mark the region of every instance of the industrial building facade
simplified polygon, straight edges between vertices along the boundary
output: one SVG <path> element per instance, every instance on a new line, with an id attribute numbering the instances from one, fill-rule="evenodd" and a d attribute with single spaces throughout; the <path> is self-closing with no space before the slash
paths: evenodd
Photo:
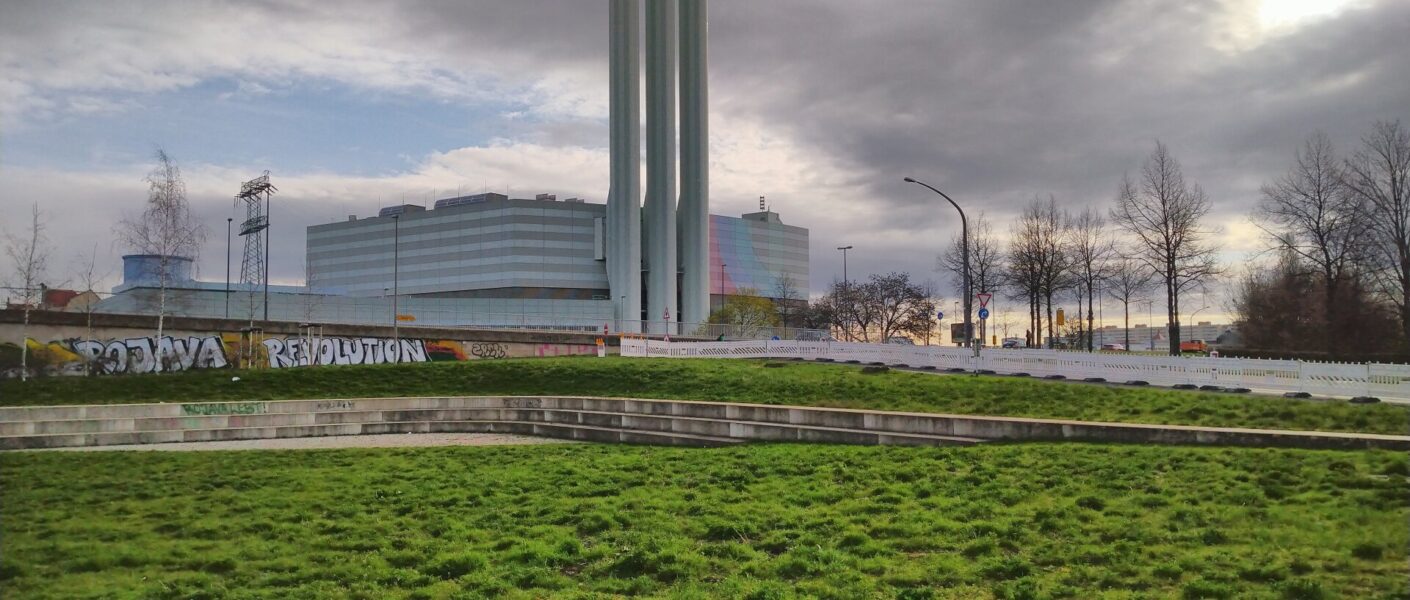
<path id="1" fill-rule="evenodd" d="M 456 203 L 460 198 L 440 200 L 441 209 L 400 211 L 395 221 L 390 215 L 308 227 L 306 240 L 310 287 L 334 290 L 353 296 L 388 296 L 394 286 L 402 296 L 591 299 L 608 299 L 608 285 L 601 259 L 601 221 L 606 208 L 602 205 L 541 199 L 511 199 L 498 194 L 482 194 L 473 202 Z M 399 260 L 394 280 L 394 256 Z"/>
<path id="2" fill-rule="evenodd" d="M 307 259 L 310 287 L 335 294 L 359 297 L 384 297 L 395 292 L 405 300 L 426 300 L 493 299 L 498 311 L 511 313 L 534 300 L 556 300 L 555 309 L 601 317 L 604 308 L 595 304 L 611 302 L 613 318 L 625 321 L 660 320 L 660 315 L 618 315 L 607 276 L 606 206 L 577 200 L 559 201 L 544 194 L 535 199 L 513 199 L 495 193 L 442 199 L 430 211 L 418 206 L 393 207 L 380 216 L 312 226 L 307 229 Z M 717 305 L 726 296 L 749 290 L 763 297 L 775 297 L 783 279 L 789 280 L 799 297 L 806 298 L 809 273 L 808 229 L 783 224 L 778 213 L 766 211 L 735 217 L 709 215 L 709 274 L 711 305 Z"/>

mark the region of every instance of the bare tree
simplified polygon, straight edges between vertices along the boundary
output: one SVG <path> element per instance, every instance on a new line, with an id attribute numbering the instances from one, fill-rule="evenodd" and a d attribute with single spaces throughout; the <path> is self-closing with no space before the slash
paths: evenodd
<path id="1" fill-rule="evenodd" d="M 1011 230 L 1011 241 L 1008 254 L 1007 287 L 1010 299 L 1016 300 L 1026 300 L 1028 307 L 1026 341 L 1027 346 L 1034 347 L 1041 336 L 1041 267 L 1035 239 L 1035 229 L 1026 212 L 1024 216 Z"/>
<path id="2" fill-rule="evenodd" d="M 970 226 L 969 250 L 971 285 L 975 293 L 994 293 L 1000 291 L 1005 282 L 1006 270 L 1004 247 L 994 234 L 990 223 L 982 211 Z M 955 237 L 937 260 L 938 270 L 949 273 L 960 296 L 964 295 L 964 241 L 962 237 Z M 985 320 L 976 320 L 980 328 L 979 334 L 982 339 L 985 335 Z M 962 315 L 955 316 L 962 320 Z"/>
<path id="3" fill-rule="evenodd" d="M 81 255 L 75 258 L 75 266 L 78 276 L 78 282 L 83 288 L 82 292 L 86 294 L 97 295 L 97 287 L 108 275 L 108 271 L 100 271 L 96 260 L 97 244 L 95 243 L 90 254 L 86 257 Z M 81 306 L 85 316 L 85 340 L 94 340 L 93 329 L 93 316 L 97 307 L 97 302 L 92 301 L 91 298 Z M 89 376 L 93 375 L 92 362 L 86 353 L 83 357 L 84 375 Z"/>
<path id="4" fill-rule="evenodd" d="M 1201 188 L 1186 182 L 1180 165 L 1163 143 L 1157 142 L 1155 149 L 1143 164 L 1139 184 L 1127 177 L 1123 178 L 1112 214 L 1115 224 L 1133 237 L 1137 251 L 1134 255 L 1159 277 L 1164 284 L 1169 322 L 1169 354 L 1180 355 L 1179 297 L 1182 291 L 1219 272 L 1216 257 L 1217 247 L 1207 240 L 1213 232 L 1203 228 L 1202 220 L 1210 210 L 1211 203 Z"/>
<path id="5" fill-rule="evenodd" d="M 796 280 L 792 275 L 785 273 L 775 279 L 774 295 L 775 305 L 782 325 L 785 329 L 790 326 L 790 316 L 794 315 L 803 300 Z"/>
<path id="6" fill-rule="evenodd" d="M 1296 153 L 1294 166 L 1281 178 L 1262 187 L 1262 199 L 1255 211 L 1254 221 L 1272 240 L 1278 249 L 1290 252 L 1313 267 L 1322 279 L 1325 298 L 1321 339 L 1325 352 L 1334 352 L 1340 305 L 1335 299 L 1354 268 L 1365 240 L 1364 201 L 1346 188 L 1343 169 L 1327 136 L 1319 131 L 1309 137 L 1301 150 Z"/>
<path id="7" fill-rule="evenodd" d="M 23 312 L 23 322 L 21 332 L 21 381 L 28 380 L 28 329 L 31 311 L 39 306 L 43 300 L 43 279 L 47 272 L 49 258 L 52 248 L 47 238 L 45 219 L 36 201 L 32 206 L 28 229 L 19 234 L 5 234 L 5 252 L 12 265 L 12 272 L 6 287 L 17 293 Z"/>
<path id="8" fill-rule="evenodd" d="M 1371 258 L 1375 265 L 1378 287 L 1398 309 L 1403 344 L 1410 346 L 1410 133 L 1398 121 L 1388 122 L 1383 121 L 1375 124 L 1371 133 L 1363 138 L 1363 146 L 1346 161 L 1343 182 L 1351 194 L 1367 208 L 1366 224 L 1372 239 L 1370 244 Z"/>
<path id="9" fill-rule="evenodd" d="M 1047 200 L 1036 198 L 1025 209 L 1013 230 L 1009 256 L 1009 277 L 1014 286 L 1024 290 L 1029 300 L 1034 345 L 1042 345 L 1044 316 L 1047 322 L 1047 337 L 1050 344 L 1057 336 L 1053 315 L 1053 299 L 1061 291 L 1069 287 L 1072 260 L 1066 240 L 1069 225 L 1067 216 L 1057 208 L 1055 199 L 1050 195 Z"/>
<path id="10" fill-rule="evenodd" d="M 177 259 L 195 259 L 206 236 L 206 228 L 192 216 L 186 196 L 186 187 L 178 166 L 162 149 L 156 150 L 157 167 L 145 178 L 149 185 L 149 196 L 141 215 L 124 217 L 117 225 L 115 232 L 119 240 L 131 250 L 156 257 L 159 286 L 157 340 L 162 339 L 168 300 L 168 290 Z M 158 357 L 158 369 L 162 368 L 164 360 L 171 357 Z"/>
<path id="11" fill-rule="evenodd" d="M 1084 297 L 1087 305 L 1086 320 L 1086 347 L 1089 352 L 1094 350 L 1094 336 L 1090 335 L 1095 329 L 1094 309 L 1098 284 L 1107 277 L 1111 258 L 1114 252 L 1114 243 L 1106 228 L 1105 220 L 1099 212 L 1089 208 L 1071 218 L 1069 232 L 1069 253 L 1073 277 L 1079 302 L 1079 321 L 1081 321 L 1081 303 Z"/>
<path id="12" fill-rule="evenodd" d="M 1154 274 L 1140 262 L 1127 257 L 1120 257 L 1111 263 L 1108 276 L 1105 281 L 1107 294 L 1123 305 L 1125 348 L 1130 351 L 1130 305 L 1145 299 L 1152 286 Z"/>
<path id="13" fill-rule="evenodd" d="M 873 315 L 878 341 L 884 342 L 898 334 L 920 335 L 928 325 L 929 316 L 935 310 L 930 291 L 924 286 L 911 282 L 909 274 L 901 272 L 882 274 L 873 274 L 866 283 L 859 285 L 863 302 L 869 306 L 868 314 Z"/>

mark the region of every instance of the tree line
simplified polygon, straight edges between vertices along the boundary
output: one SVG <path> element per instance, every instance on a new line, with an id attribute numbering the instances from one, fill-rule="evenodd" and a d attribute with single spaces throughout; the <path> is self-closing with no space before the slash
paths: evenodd
<path id="1" fill-rule="evenodd" d="M 1275 259 L 1271 268 L 1250 269 L 1238 280 L 1234 303 L 1245 344 L 1251 348 L 1289 353 L 1313 350 L 1325 357 L 1352 358 L 1396 351 L 1402 358 L 1410 347 L 1410 205 L 1410 132 L 1398 121 L 1378 121 L 1349 154 L 1339 154 L 1325 133 L 1312 133 L 1294 155 L 1287 173 L 1264 185 L 1253 219 L 1270 240 Z"/>
<path id="2" fill-rule="evenodd" d="M 1090 208 L 1075 213 L 1059 208 L 1055 196 L 1034 197 L 1011 226 L 1005 241 L 982 212 L 970 226 L 969 261 L 972 289 L 1027 304 L 1027 345 L 1053 347 L 1061 341 L 1094 350 L 1095 305 L 1102 293 L 1122 304 L 1129 330 L 1129 308 L 1160 282 L 1166 290 L 1171 354 L 1180 352 L 1179 296 L 1220 273 L 1215 257 L 1218 247 L 1210 240 L 1217 231 L 1204 224 L 1211 203 L 1199 186 L 1186 182 L 1180 164 L 1159 141 L 1136 178 L 1127 177 L 1119 184 L 1114 205 L 1108 212 Z M 912 281 L 906 273 L 889 273 L 858 282 L 838 282 L 803 311 L 807 326 L 826 328 L 857 341 L 884 341 L 895 335 L 928 338 L 935 328 L 934 316 L 940 303 L 932 286 Z M 964 290 L 964 238 L 953 238 L 937 260 L 937 270 L 950 275 L 957 289 Z M 1056 309 L 1069 297 L 1079 303 L 1076 317 L 1063 331 Z M 977 329 L 970 337 L 985 335 Z"/>
<path id="3" fill-rule="evenodd" d="M 1339 156 L 1325 134 L 1314 133 L 1294 156 L 1289 172 L 1263 186 L 1251 219 L 1266 236 L 1272 264 L 1252 264 L 1235 276 L 1231 307 L 1245 347 L 1266 351 L 1311 352 L 1331 358 L 1410 349 L 1410 139 L 1400 121 L 1377 121 L 1351 154 Z M 970 226 L 969 250 L 972 290 L 1004 297 L 1026 307 L 1025 337 L 1029 346 L 1095 348 L 1096 308 L 1105 299 L 1121 305 L 1126 347 L 1130 349 L 1130 308 L 1141 303 L 1165 301 L 1167 352 L 1179 355 L 1187 300 L 1231 273 L 1218 259 L 1220 228 L 1210 223 L 1212 201 L 1200 185 L 1186 177 L 1182 164 L 1159 140 L 1136 172 L 1122 176 L 1108 208 L 1062 209 L 1053 195 L 1033 197 L 1002 238 L 982 212 Z M 841 339 L 880 343 L 897 335 L 926 340 L 935 332 L 935 313 L 941 304 L 933 285 L 914 281 L 906 273 L 886 273 L 855 281 L 838 281 L 812 302 L 783 302 L 794 314 L 780 318 L 784 324 L 830 330 Z M 957 290 L 963 290 L 963 239 L 955 237 L 937 258 L 937 270 L 948 275 Z M 1062 319 L 1059 307 L 1075 301 L 1078 311 Z"/>

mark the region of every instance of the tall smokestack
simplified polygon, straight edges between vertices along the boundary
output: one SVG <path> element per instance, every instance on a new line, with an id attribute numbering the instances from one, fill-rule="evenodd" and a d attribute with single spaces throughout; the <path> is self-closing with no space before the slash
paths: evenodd
<path id="1" fill-rule="evenodd" d="M 680 182 L 681 190 L 678 212 L 679 257 L 683 274 L 681 288 L 682 322 L 704 322 L 708 320 L 710 302 L 709 241 L 708 114 L 707 24 L 706 0 L 679 0 L 680 128 Z"/>
<path id="2" fill-rule="evenodd" d="M 677 302 L 676 155 L 675 138 L 676 112 L 677 0 L 648 0 L 646 4 L 646 101 L 647 107 L 646 130 L 647 174 L 645 243 L 648 274 L 647 283 L 647 319 L 654 323 L 678 318 Z M 661 327 L 652 328 L 653 332 L 675 333 L 675 327 L 664 323 Z"/>
<path id="3" fill-rule="evenodd" d="M 641 315 L 641 250 L 640 129 L 640 0 L 610 0 L 610 184 L 606 218 L 607 240 L 607 268 L 610 290 L 620 331 L 638 332 Z"/>

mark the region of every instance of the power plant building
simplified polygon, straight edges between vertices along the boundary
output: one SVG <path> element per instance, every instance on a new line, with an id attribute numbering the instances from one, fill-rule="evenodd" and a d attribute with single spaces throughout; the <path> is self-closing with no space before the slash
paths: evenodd
<path id="1" fill-rule="evenodd" d="M 306 240 L 310 287 L 339 295 L 382 298 L 395 290 L 408 306 L 432 301 L 447 308 L 469 298 L 492 313 L 553 313 L 564 319 L 579 317 L 595 321 L 607 316 L 622 323 L 660 320 L 659 315 L 619 315 L 616 307 L 623 299 L 612 298 L 607 269 L 606 206 L 575 199 L 560 201 L 544 194 L 535 199 L 519 199 L 491 193 L 437 200 L 431 210 L 401 210 L 381 216 L 308 226 Z M 806 299 L 809 273 L 807 229 L 783 224 L 777 212 L 763 211 L 738 217 L 709 215 L 709 298 L 711 306 L 718 306 L 722 297 L 750 290 L 759 296 L 775 297 L 781 280 L 789 279 L 799 296 Z M 683 314 L 671 319 L 681 323 Z"/>

